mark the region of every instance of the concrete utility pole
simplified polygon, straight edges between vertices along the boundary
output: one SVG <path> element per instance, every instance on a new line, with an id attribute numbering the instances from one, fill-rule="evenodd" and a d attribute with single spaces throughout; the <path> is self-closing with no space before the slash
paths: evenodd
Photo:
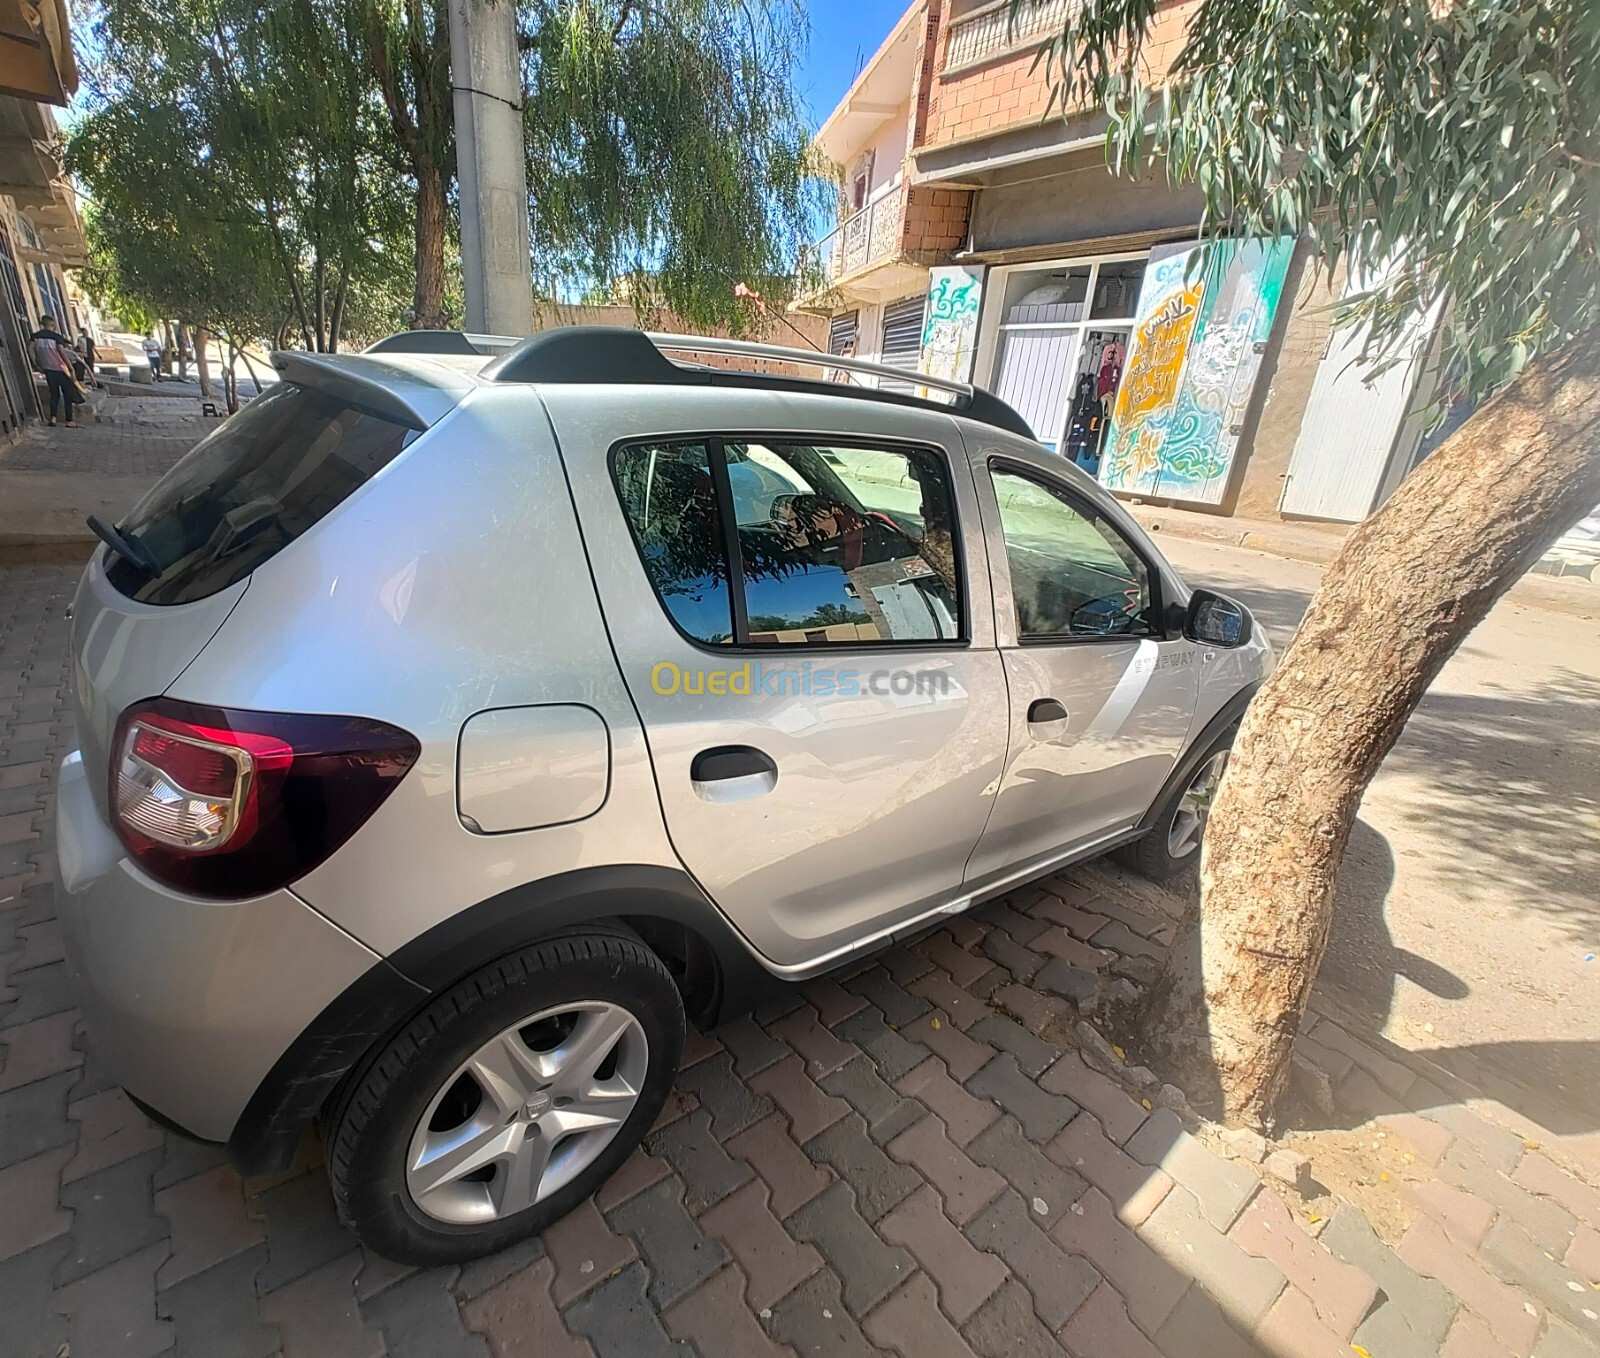
<path id="1" fill-rule="evenodd" d="M 461 242 L 467 331 L 521 336 L 531 331 L 532 319 L 529 232 L 523 126 L 523 95 L 517 39 L 515 0 L 451 0 L 449 12 L 452 81 L 461 212 Z"/>

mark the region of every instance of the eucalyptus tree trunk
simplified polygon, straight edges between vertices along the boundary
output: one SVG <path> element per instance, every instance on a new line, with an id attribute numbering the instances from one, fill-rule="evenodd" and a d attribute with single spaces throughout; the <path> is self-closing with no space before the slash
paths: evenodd
<path id="1" fill-rule="evenodd" d="M 415 230 L 415 329 L 444 329 L 445 252 L 448 210 L 444 177 L 440 169 L 427 157 L 419 155 L 414 158 L 417 183 Z"/>
<path id="2" fill-rule="evenodd" d="M 1288 1076 L 1292 1044 L 1329 937 L 1338 866 L 1364 790 L 1440 668 L 1496 601 L 1561 533 L 1600 503 L 1600 330 L 1591 330 L 1529 366 L 1413 472 L 1383 508 L 1354 531 L 1327 572 L 1291 644 L 1246 713 L 1209 823 L 1201 863 L 1201 906 L 1179 932 L 1167 973 L 1152 990 L 1144 1029 L 1154 1050 L 1192 1090 L 1215 1089 L 1229 1123 L 1266 1127 Z"/>
<path id="3" fill-rule="evenodd" d="M 201 395 L 207 397 L 213 396 L 207 349 L 211 334 L 203 327 L 196 325 L 193 329 L 197 373 Z"/>

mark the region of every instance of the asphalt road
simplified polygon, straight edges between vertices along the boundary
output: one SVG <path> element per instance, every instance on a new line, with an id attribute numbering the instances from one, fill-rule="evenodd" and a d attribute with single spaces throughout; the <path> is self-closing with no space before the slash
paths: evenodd
<path id="1" fill-rule="evenodd" d="M 1593 588 L 1595 608 L 1586 617 L 1503 601 L 1447 664 L 1368 791 L 1341 870 L 1338 913 L 1323 974 L 1392 1042 L 1425 1052 L 1492 1093 L 1507 1080 L 1531 1088 L 1544 1103 L 1550 1129 L 1600 1145 L 1600 588 Z M 1320 579 L 1322 568 L 1252 551 L 1172 538 L 1161 545 L 1187 579 L 1235 592 L 1255 610 L 1281 650 Z"/>

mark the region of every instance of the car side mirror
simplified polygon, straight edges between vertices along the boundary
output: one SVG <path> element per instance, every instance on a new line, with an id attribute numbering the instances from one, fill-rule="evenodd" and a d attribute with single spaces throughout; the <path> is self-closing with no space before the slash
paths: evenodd
<path id="1" fill-rule="evenodd" d="M 1228 597 L 1206 589 L 1197 589 L 1192 593 L 1185 615 L 1183 631 L 1188 639 L 1202 644 L 1224 648 L 1236 648 L 1249 640 L 1252 630 L 1252 617 L 1243 605 Z"/>

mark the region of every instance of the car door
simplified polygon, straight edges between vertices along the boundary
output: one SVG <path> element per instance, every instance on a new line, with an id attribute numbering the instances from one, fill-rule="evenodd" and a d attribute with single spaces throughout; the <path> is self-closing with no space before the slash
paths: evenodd
<path id="1" fill-rule="evenodd" d="M 987 442 L 975 449 L 974 466 L 994 577 L 997 636 L 1009 693 L 1010 749 L 995 807 L 967 871 L 969 889 L 1037 870 L 1109 839 L 1136 822 L 1151 804 L 1184 746 L 1197 700 L 1197 647 L 1176 632 L 1166 634 L 1167 604 L 1179 586 L 1140 543 L 1122 512 L 1085 477 L 1021 444 Z"/>
<path id="2" fill-rule="evenodd" d="M 656 389 L 622 392 L 602 410 L 558 388 L 545 395 L 566 462 L 616 655 L 646 731 L 668 834 L 687 869 L 758 950 L 779 969 L 799 974 L 833 960 L 958 899 L 965 865 L 986 822 L 1004 760 L 1008 719 L 975 486 L 955 422 L 937 412 L 879 408 L 865 401 L 746 392 Z"/>

